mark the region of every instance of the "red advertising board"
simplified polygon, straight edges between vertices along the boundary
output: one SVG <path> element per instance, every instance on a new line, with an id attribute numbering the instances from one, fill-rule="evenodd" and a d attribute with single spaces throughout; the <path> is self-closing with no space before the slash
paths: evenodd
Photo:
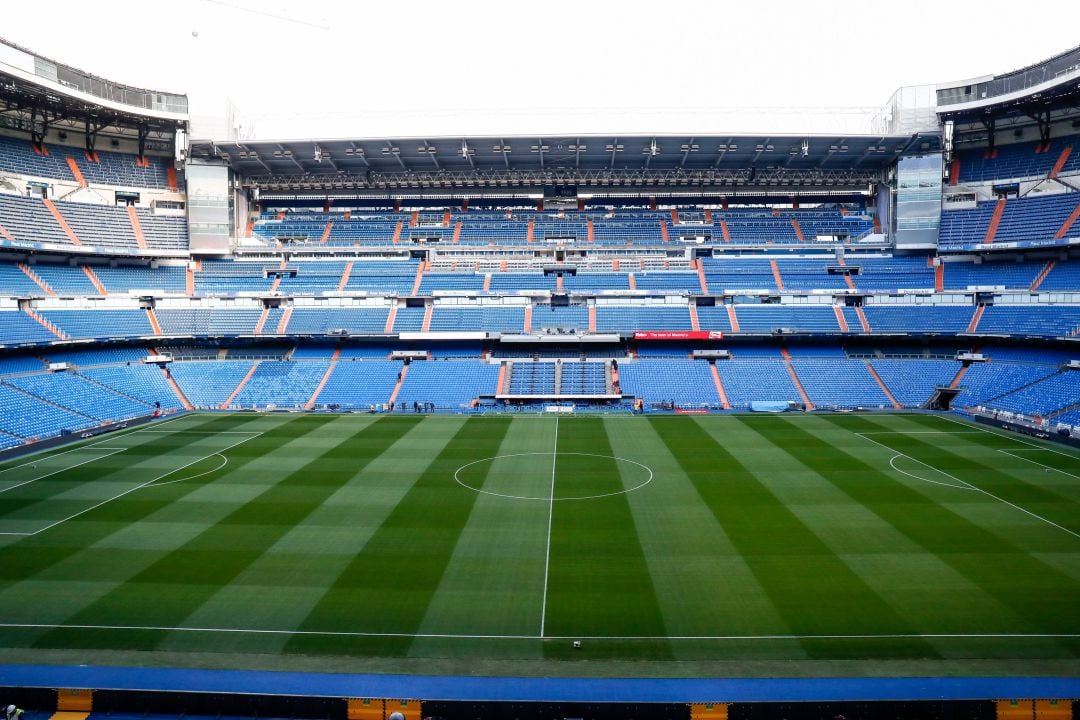
<path id="1" fill-rule="evenodd" d="M 723 333 L 720 331 L 634 331 L 634 340 L 718 340 L 723 339 Z"/>

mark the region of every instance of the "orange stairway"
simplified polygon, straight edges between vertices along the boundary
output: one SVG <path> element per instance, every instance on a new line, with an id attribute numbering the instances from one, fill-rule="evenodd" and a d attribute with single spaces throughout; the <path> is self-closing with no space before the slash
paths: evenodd
<path id="1" fill-rule="evenodd" d="M 958 388 L 963 378 L 970 366 L 966 365 L 960 368 L 951 382 L 949 386 L 950 388 L 954 389 Z"/>
<path id="2" fill-rule="evenodd" d="M 984 238 L 984 244 L 989 244 L 993 242 L 995 236 L 1001 221 L 1006 205 L 1006 198 L 1000 198 L 997 202 Z"/>
<path id="3" fill-rule="evenodd" d="M 287 329 L 293 310 L 292 306 L 286 307 L 276 330 L 276 335 L 286 335 Z"/>
<path id="4" fill-rule="evenodd" d="M 227 409 L 253 375 L 258 367 L 259 363 L 255 362 L 230 395 L 221 405 L 219 409 Z"/>
<path id="5" fill-rule="evenodd" d="M 778 265 L 775 259 L 770 259 L 770 265 L 775 282 L 779 291 L 783 292 L 785 289 Z"/>
<path id="6" fill-rule="evenodd" d="M 863 309 L 861 306 L 856 306 L 855 310 L 858 317 L 864 333 L 869 333 L 872 331 Z"/>
<path id="7" fill-rule="evenodd" d="M 25 313 L 58 338 L 64 340 L 70 339 L 65 333 L 30 307 L 25 307 L 24 310 Z"/>
<path id="8" fill-rule="evenodd" d="M 397 305 L 393 303 L 390 307 L 384 329 L 384 334 L 391 334 L 393 331 L 393 327 L 396 319 Z"/>
<path id="9" fill-rule="evenodd" d="M 79 186 L 84 188 L 89 186 L 74 157 L 69 155 L 66 159 L 67 160 L 67 164 L 75 180 Z"/>
<path id="10" fill-rule="evenodd" d="M 789 351 L 785 348 L 781 348 L 781 352 L 784 358 L 787 371 L 803 403 L 807 410 L 813 410 L 815 406 L 811 402 L 797 374 L 791 361 L 791 356 Z"/>
<path id="11" fill-rule="evenodd" d="M 836 317 L 839 328 L 842 333 L 848 333 L 850 330 L 842 308 L 837 305 L 833 305 L 833 309 Z"/>
<path id="12" fill-rule="evenodd" d="M 319 395 L 330 378 L 336 367 L 341 353 L 341 347 L 335 349 L 330 362 L 324 375 L 308 401 L 305 405 L 305 410 L 311 410 L 315 405 Z"/>
<path id="13" fill-rule="evenodd" d="M 968 334 L 977 332 L 978 325 L 985 310 L 986 306 L 984 305 L 979 305 L 975 310 L 971 320 L 967 329 Z"/>
<path id="14" fill-rule="evenodd" d="M 590 305 L 588 309 L 588 328 L 590 333 L 597 333 L 597 310 L 595 305 Z"/>
<path id="15" fill-rule="evenodd" d="M 721 218 L 720 222 L 720 226 L 724 242 L 731 242 L 731 238 L 728 226 L 725 219 Z"/>
<path id="16" fill-rule="evenodd" d="M 710 369 L 714 384 L 724 410 L 730 410 L 731 408 L 725 389 L 723 385 L 717 368 L 714 364 L 710 364 Z"/>
<path id="17" fill-rule="evenodd" d="M 255 327 L 254 332 L 255 335 L 259 335 L 263 333 L 264 327 L 268 318 L 270 309 L 268 307 L 264 307 L 261 312 Z"/>
<path id="18" fill-rule="evenodd" d="M 531 333 L 532 324 L 533 306 L 530 304 L 525 307 L 523 327 L 523 333 Z"/>
<path id="19" fill-rule="evenodd" d="M 804 237 L 800 226 L 797 219 L 793 217 L 791 220 L 791 224 L 795 232 L 797 239 L 801 242 L 806 242 Z"/>
<path id="20" fill-rule="evenodd" d="M 421 332 L 429 332 L 433 315 L 434 305 L 430 303 L 425 306 L 425 310 L 421 328 Z"/>
<path id="21" fill-rule="evenodd" d="M 30 266 L 24 263 L 18 263 L 17 265 L 23 272 L 30 279 L 47 295 L 52 296 L 56 295 L 55 291 L 39 276 L 34 272 Z"/>
<path id="22" fill-rule="evenodd" d="M 149 248 L 136 210 L 134 206 L 128 205 L 126 208 L 127 213 L 136 242 L 139 248 L 145 250 Z"/>
<path id="23" fill-rule="evenodd" d="M 426 261 L 420 261 L 418 264 L 417 271 L 411 291 L 411 296 L 418 296 L 423 277 Z"/>
<path id="24" fill-rule="evenodd" d="M 146 313 L 148 321 L 153 331 L 154 335 L 159 337 L 163 335 L 159 322 L 153 309 L 151 308 L 146 308 Z"/>
<path id="25" fill-rule="evenodd" d="M 1033 282 L 1030 288 L 1030 292 L 1036 292 L 1041 284 L 1053 269 L 1056 263 L 1057 262 L 1050 259 L 1042 269 Z"/>
<path id="26" fill-rule="evenodd" d="M 587 241 L 591 243 L 594 242 L 594 222 L 591 218 L 587 220 Z"/>
<path id="27" fill-rule="evenodd" d="M 696 260 L 696 269 L 699 280 L 700 290 L 703 295 L 707 295 L 709 291 L 702 260 L 700 258 Z"/>
<path id="28" fill-rule="evenodd" d="M 52 200 L 43 197 L 42 201 L 61 229 L 72 243 L 77 246 L 83 245 L 80 240 L 61 213 Z"/>
<path id="29" fill-rule="evenodd" d="M 330 236 L 333 226 L 333 222 L 331 221 L 326 224 L 320 240 L 320 244 L 326 244 Z"/>
<path id="30" fill-rule="evenodd" d="M 739 325 L 734 305 L 727 305 L 726 308 L 732 333 L 739 333 L 740 331 Z"/>
<path id="31" fill-rule="evenodd" d="M 688 307 L 691 321 L 692 330 L 696 332 L 700 330 L 700 326 L 697 308 L 695 304 L 691 303 Z"/>
<path id="32" fill-rule="evenodd" d="M 944 288 L 944 263 L 940 263 L 935 266 L 935 292 L 943 292 Z"/>
<path id="33" fill-rule="evenodd" d="M 527 225 L 527 232 L 526 239 L 527 243 L 532 243 L 534 238 L 534 231 L 535 225 L 534 220 L 530 219 Z"/>
<path id="34" fill-rule="evenodd" d="M 1054 239 L 1060 239 L 1066 236 L 1075 222 L 1080 218 L 1080 202 L 1079 202 L 1070 215 L 1055 234 Z"/>
<path id="35" fill-rule="evenodd" d="M 895 409 L 902 409 L 903 406 L 898 402 L 875 369 L 871 363 L 868 360 L 865 364 L 867 369 L 889 401 Z"/>
<path id="36" fill-rule="evenodd" d="M 454 231 L 452 239 L 452 243 L 457 243 L 459 242 L 462 230 L 462 221 L 458 220 L 455 225 Z"/>
<path id="37" fill-rule="evenodd" d="M 82 268 L 84 273 L 93 285 L 100 295 L 108 295 L 107 291 L 97 275 L 89 265 L 83 265 Z"/>
<path id="38" fill-rule="evenodd" d="M 1057 178 L 1067 161 L 1072 151 L 1072 146 L 1068 145 L 1063 148 L 1048 176 L 1049 179 L 1053 179 Z"/>
<path id="39" fill-rule="evenodd" d="M 669 242 L 669 234 L 667 224 L 665 220 L 660 220 L 660 227 L 661 235 L 663 242 Z"/>
<path id="40" fill-rule="evenodd" d="M 194 409 L 193 406 L 188 399 L 167 369 L 163 367 L 161 369 L 167 383 L 173 391 L 179 401 L 184 409 L 190 411 Z"/>
<path id="41" fill-rule="evenodd" d="M 339 280 L 337 287 L 337 292 L 342 292 L 345 288 L 349 280 L 353 266 L 353 261 L 348 261 L 344 267 L 341 278 Z"/>
<path id="42" fill-rule="evenodd" d="M 167 182 L 170 191 L 174 192 L 178 191 L 178 184 L 175 166 L 170 162 L 165 163 L 166 168 Z"/>

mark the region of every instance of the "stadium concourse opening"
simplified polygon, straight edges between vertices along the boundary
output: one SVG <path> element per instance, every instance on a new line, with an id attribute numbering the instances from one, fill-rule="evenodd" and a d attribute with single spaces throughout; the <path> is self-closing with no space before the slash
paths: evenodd
<path id="1" fill-rule="evenodd" d="M 684 719 L 919 716 L 1067 720 L 1080 693 L 1080 336 L 1080 48 L 1003 76 L 927 88 L 934 109 L 908 107 L 901 92 L 870 133 L 297 138 L 194 137 L 185 96 L 123 86 L 3 42 L 0 60 L 0 522 L 0 696 L 28 710 L 24 720 L 64 713 L 261 715 L 386 720 L 390 717 L 666 717 Z"/>

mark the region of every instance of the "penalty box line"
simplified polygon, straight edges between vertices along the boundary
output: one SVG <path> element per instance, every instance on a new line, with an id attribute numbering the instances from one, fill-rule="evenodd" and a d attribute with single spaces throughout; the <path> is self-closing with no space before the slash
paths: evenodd
<path id="1" fill-rule="evenodd" d="M 181 466 L 168 471 L 154 478 L 122 492 L 32 532 L 0 532 L 0 535 L 19 536 L 34 536 L 73 519 L 133 492 L 152 485 L 167 477 L 202 461 L 221 454 L 231 449 L 249 441 L 263 434 L 252 432 L 249 437 L 240 440 L 214 452 L 202 456 Z"/>
<path id="2" fill-rule="evenodd" d="M 957 489 L 970 489 L 998 501 L 1053 527 L 1058 529 L 1080 540 L 1080 534 L 1053 521 L 996 495 L 969 482 L 961 479 L 945 471 L 871 438 L 865 434 L 856 432 L 855 434 L 884 449 L 896 454 L 892 459 L 901 456 L 941 474 L 959 483 L 962 487 L 957 486 Z M 910 474 L 900 470 L 894 466 L 890 459 L 890 467 L 897 471 L 910 477 L 915 477 Z M 920 477 L 924 481 L 939 485 L 947 486 L 947 484 L 933 481 Z M 967 433 L 946 432 L 945 434 L 965 434 Z"/>
<path id="3" fill-rule="evenodd" d="M 840 640 L 919 639 L 1071 639 L 1080 638 L 1080 633 L 926 633 L 834 634 L 715 635 L 639 636 L 598 635 L 594 636 L 553 636 L 522 634 L 473 634 L 297 630 L 246 628 L 227 628 L 179 626 L 69 624 L 59 623 L 0 623 L 0 629 L 35 629 L 50 630 L 61 629 L 197 633 L 242 634 L 284 636 L 312 636 L 374 638 L 452 639 L 558 641 L 584 640 L 593 641 L 773 641 Z"/>

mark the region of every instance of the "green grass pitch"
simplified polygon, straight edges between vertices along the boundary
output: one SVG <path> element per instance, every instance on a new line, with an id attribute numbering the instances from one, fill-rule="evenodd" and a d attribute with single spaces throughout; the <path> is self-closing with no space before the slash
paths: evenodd
<path id="1" fill-rule="evenodd" d="M 930 415 L 850 415 L 649 417 L 466 417 L 197 414 L 0 464 L 0 662 L 79 662 L 340 670 L 628 675 L 887 673 L 1074 673 L 1080 670 L 1080 451 Z"/>

